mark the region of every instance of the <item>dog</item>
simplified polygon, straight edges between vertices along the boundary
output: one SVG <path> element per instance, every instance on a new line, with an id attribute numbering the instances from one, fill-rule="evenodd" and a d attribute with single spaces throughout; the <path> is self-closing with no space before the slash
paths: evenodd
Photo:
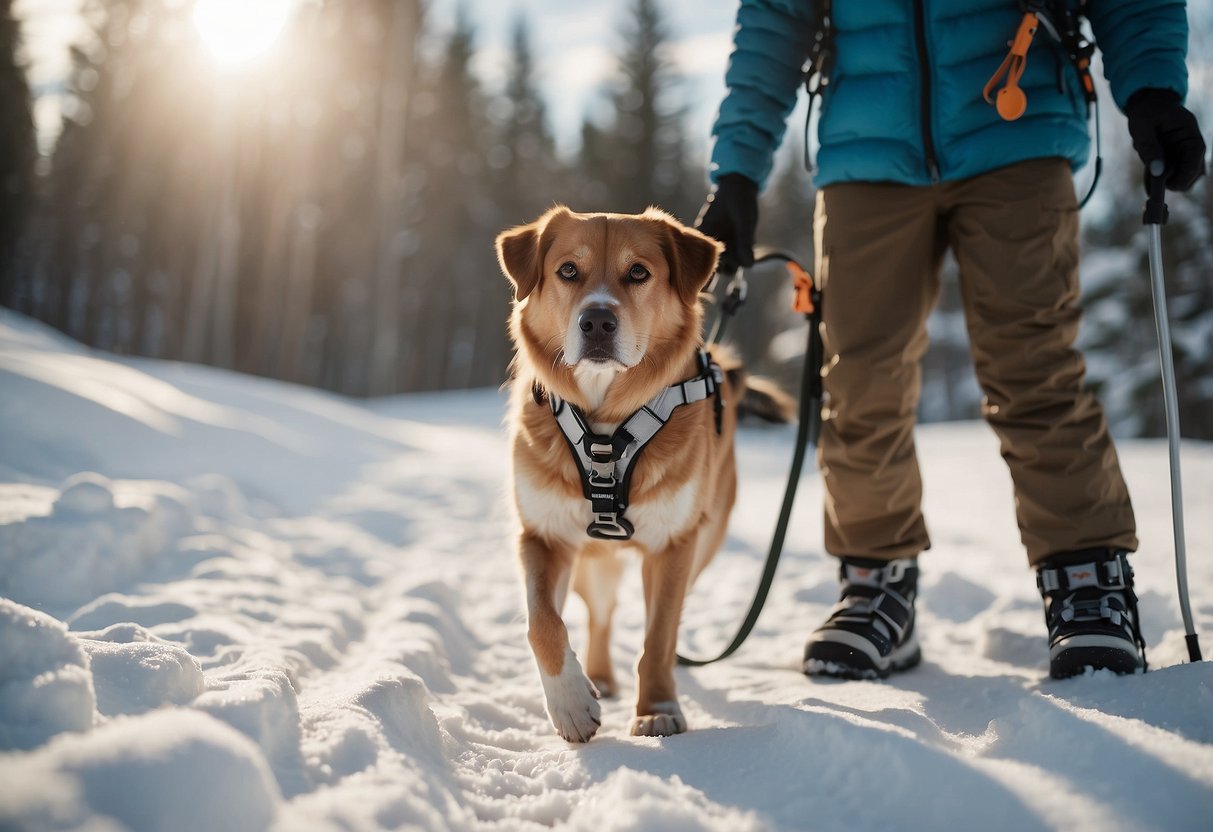
<path id="1" fill-rule="evenodd" d="M 496 241 L 499 264 L 515 290 L 509 329 L 515 347 L 509 415 L 514 502 L 520 526 L 517 549 L 525 584 L 529 641 L 537 663 L 551 721 L 559 735 L 570 742 L 588 742 L 601 725 L 600 695 L 613 696 L 618 690 L 609 652 L 611 622 L 626 552 L 641 553 L 646 621 L 643 650 L 637 665 L 637 700 L 629 733 L 638 736 L 669 736 L 688 730 L 675 688 L 676 638 L 685 595 L 722 543 L 736 491 L 734 440 L 739 404 L 747 389 L 786 420 L 792 408 L 786 396 L 747 381 L 738 361 L 721 350 L 703 351 L 701 293 L 715 272 L 722 245 L 654 207 L 641 214 L 578 213 L 557 205 L 533 222 L 502 232 Z M 561 612 L 570 586 L 587 604 L 589 636 L 584 669 L 572 647 Z"/>

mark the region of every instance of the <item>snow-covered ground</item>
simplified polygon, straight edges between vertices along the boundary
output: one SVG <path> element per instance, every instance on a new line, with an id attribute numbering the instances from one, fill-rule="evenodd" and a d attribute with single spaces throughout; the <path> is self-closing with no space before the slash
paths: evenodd
<path id="1" fill-rule="evenodd" d="M 550 729 L 526 639 L 506 505 L 502 397 L 496 391 L 405 397 L 368 406 L 296 387 L 203 368 L 93 354 L 16 315 L 2 312 L 0 333 L 0 828 L 97 830 L 422 829 L 777 829 L 1204 830 L 1213 818 L 1213 664 L 1186 665 L 1175 592 L 1164 443 L 1122 442 L 1122 458 L 1137 507 L 1143 546 L 1136 560 L 1152 669 L 1146 676 L 1048 681 L 1041 609 L 1014 527 L 1009 482 L 991 434 L 979 423 L 930 426 L 919 433 L 935 549 L 925 555 L 921 615 L 926 663 L 888 682 L 813 681 L 797 671 L 803 638 L 834 600 L 835 568 L 820 549 L 820 482 L 806 474 L 789 545 L 767 610 L 747 645 L 729 662 L 678 673 L 690 733 L 661 740 L 627 736 L 632 680 L 623 674 L 623 698 L 605 703 L 603 731 L 585 747 L 567 745 Z M 788 430 L 745 430 L 741 435 L 742 494 L 726 550 L 694 589 L 684 621 L 684 649 L 707 654 L 730 638 L 750 600 L 782 490 L 792 436 Z M 1213 647 L 1213 447 L 1192 443 L 1184 446 L 1193 605 L 1208 648 Z M 625 583 L 615 644 L 617 662 L 632 664 L 640 641 L 642 614 L 635 569 Z M 584 611 L 574 598 L 567 614 L 580 641 Z"/>

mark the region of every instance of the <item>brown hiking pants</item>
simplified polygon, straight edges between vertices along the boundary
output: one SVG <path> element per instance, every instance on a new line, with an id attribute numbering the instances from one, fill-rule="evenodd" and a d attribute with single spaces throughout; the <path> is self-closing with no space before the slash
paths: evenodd
<path id="1" fill-rule="evenodd" d="M 850 183 L 827 186 L 818 193 L 815 223 L 817 271 L 825 288 L 824 325 L 826 405 L 818 458 L 826 488 L 825 546 L 834 555 L 889 559 L 914 555 L 931 545 L 921 509 L 922 486 L 912 431 L 921 390 L 921 360 L 927 348 L 926 321 L 939 293 L 942 257 L 950 245 L 958 263 L 967 327 L 976 373 L 984 393 L 982 413 L 997 434 L 1013 480 L 1017 520 L 1031 565 L 1053 554 L 1099 546 L 1136 549 L 1135 525 L 1130 500 L 1100 405 L 1083 386 L 1084 360 L 1073 345 L 1079 329 L 1078 212 L 1069 165 L 1059 158 L 1019 163 L 967 180 L 920 187 L 880 183 Z"/>

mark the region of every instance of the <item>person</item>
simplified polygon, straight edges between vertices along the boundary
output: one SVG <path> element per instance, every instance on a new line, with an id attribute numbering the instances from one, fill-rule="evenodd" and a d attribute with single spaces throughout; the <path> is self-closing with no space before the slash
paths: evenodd
<path id="1" fill-rule="evenodd" d="M 913 433 L 928 315 L 939 294 L 941 259 L 949 247 L 957 260 L 972 357 L 984 396 L 981 413 L 995 431 L 1012 477 L 1019 533 L 1044 601 L 1052 677 L 1072 676 L 1089 667 L 1128 673 L 1145 670 L 1146 660 L 1128 555 L 1138 547 L 1133 510 L 1101 407 L 1083 383 L 1084 361 L 1074 345 L 1079 325 L 1078 214 L 1072 172 L 1089 159 L 1088 117 L 1079 70 L 1043 30 L 1032 43 L 1019 85 L 1028 103 L 1022 116 L 1009 121 L 982 98 L 985 82 L 1002 62 L 1024 16 L 1024 3 L 927 0 L 875 3 L 811 0 L 741 0 L 712 154 L 712 190 L 697 226 L 725 244 L 724 269 L 752 265 L 758 194 L 767 179 L 819 25 L 828 16 L 834 65 L 821 102 L 815 219 L 816 271 L 825 296 L 823 320 L 825 406 L 817 459 L 825 487 L 825 547 L 840 560 L 841 600 L 805 645 L 804 672 L 852 678 L 884 677 L 921 660 L 914 616 L 919 554 L 930 547 Z M 1204 172 L 1205 146 L 1195 119 L 1185 107 L 1187 22 L 1183 0 L 1090 0 L 1085 7 L 1116 105 L 1125 113 L 1135 149 L 1145 162 L 1164 160 L 1167 188 L 1186 191 Z"/>

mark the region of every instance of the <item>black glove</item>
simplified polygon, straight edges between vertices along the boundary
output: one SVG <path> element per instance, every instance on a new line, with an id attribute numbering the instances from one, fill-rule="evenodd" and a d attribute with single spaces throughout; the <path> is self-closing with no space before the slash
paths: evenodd
<path id="1" fill-rule="evenodd" d="M 1171 190 L 1186 191 L 1206 172 L 1206 146 L 1194 115 L 1182 105 L 1180 96 L 1170 89 L 1143 88 L 1132 95 L 1127 103 L 1125 110 L 1133 146 L 1148 170 L 1152 161 L 1163 160 L 1167 172 L 1166 187 Z"/>
<path id="2" fill-rule="evenodd" d="M 738 267 L 748 267 L 754 264 L 754 241 L 758 215 L 758 187 L 753 181 L 741 174 L 731 173 L 721 177 L 717 183 L 715 191 L 709 195 L 696 220 L 695 227 L 702 232 L 720 241 L 726 246 L 720 260 L 720 271 L 735 272 Z"/>

